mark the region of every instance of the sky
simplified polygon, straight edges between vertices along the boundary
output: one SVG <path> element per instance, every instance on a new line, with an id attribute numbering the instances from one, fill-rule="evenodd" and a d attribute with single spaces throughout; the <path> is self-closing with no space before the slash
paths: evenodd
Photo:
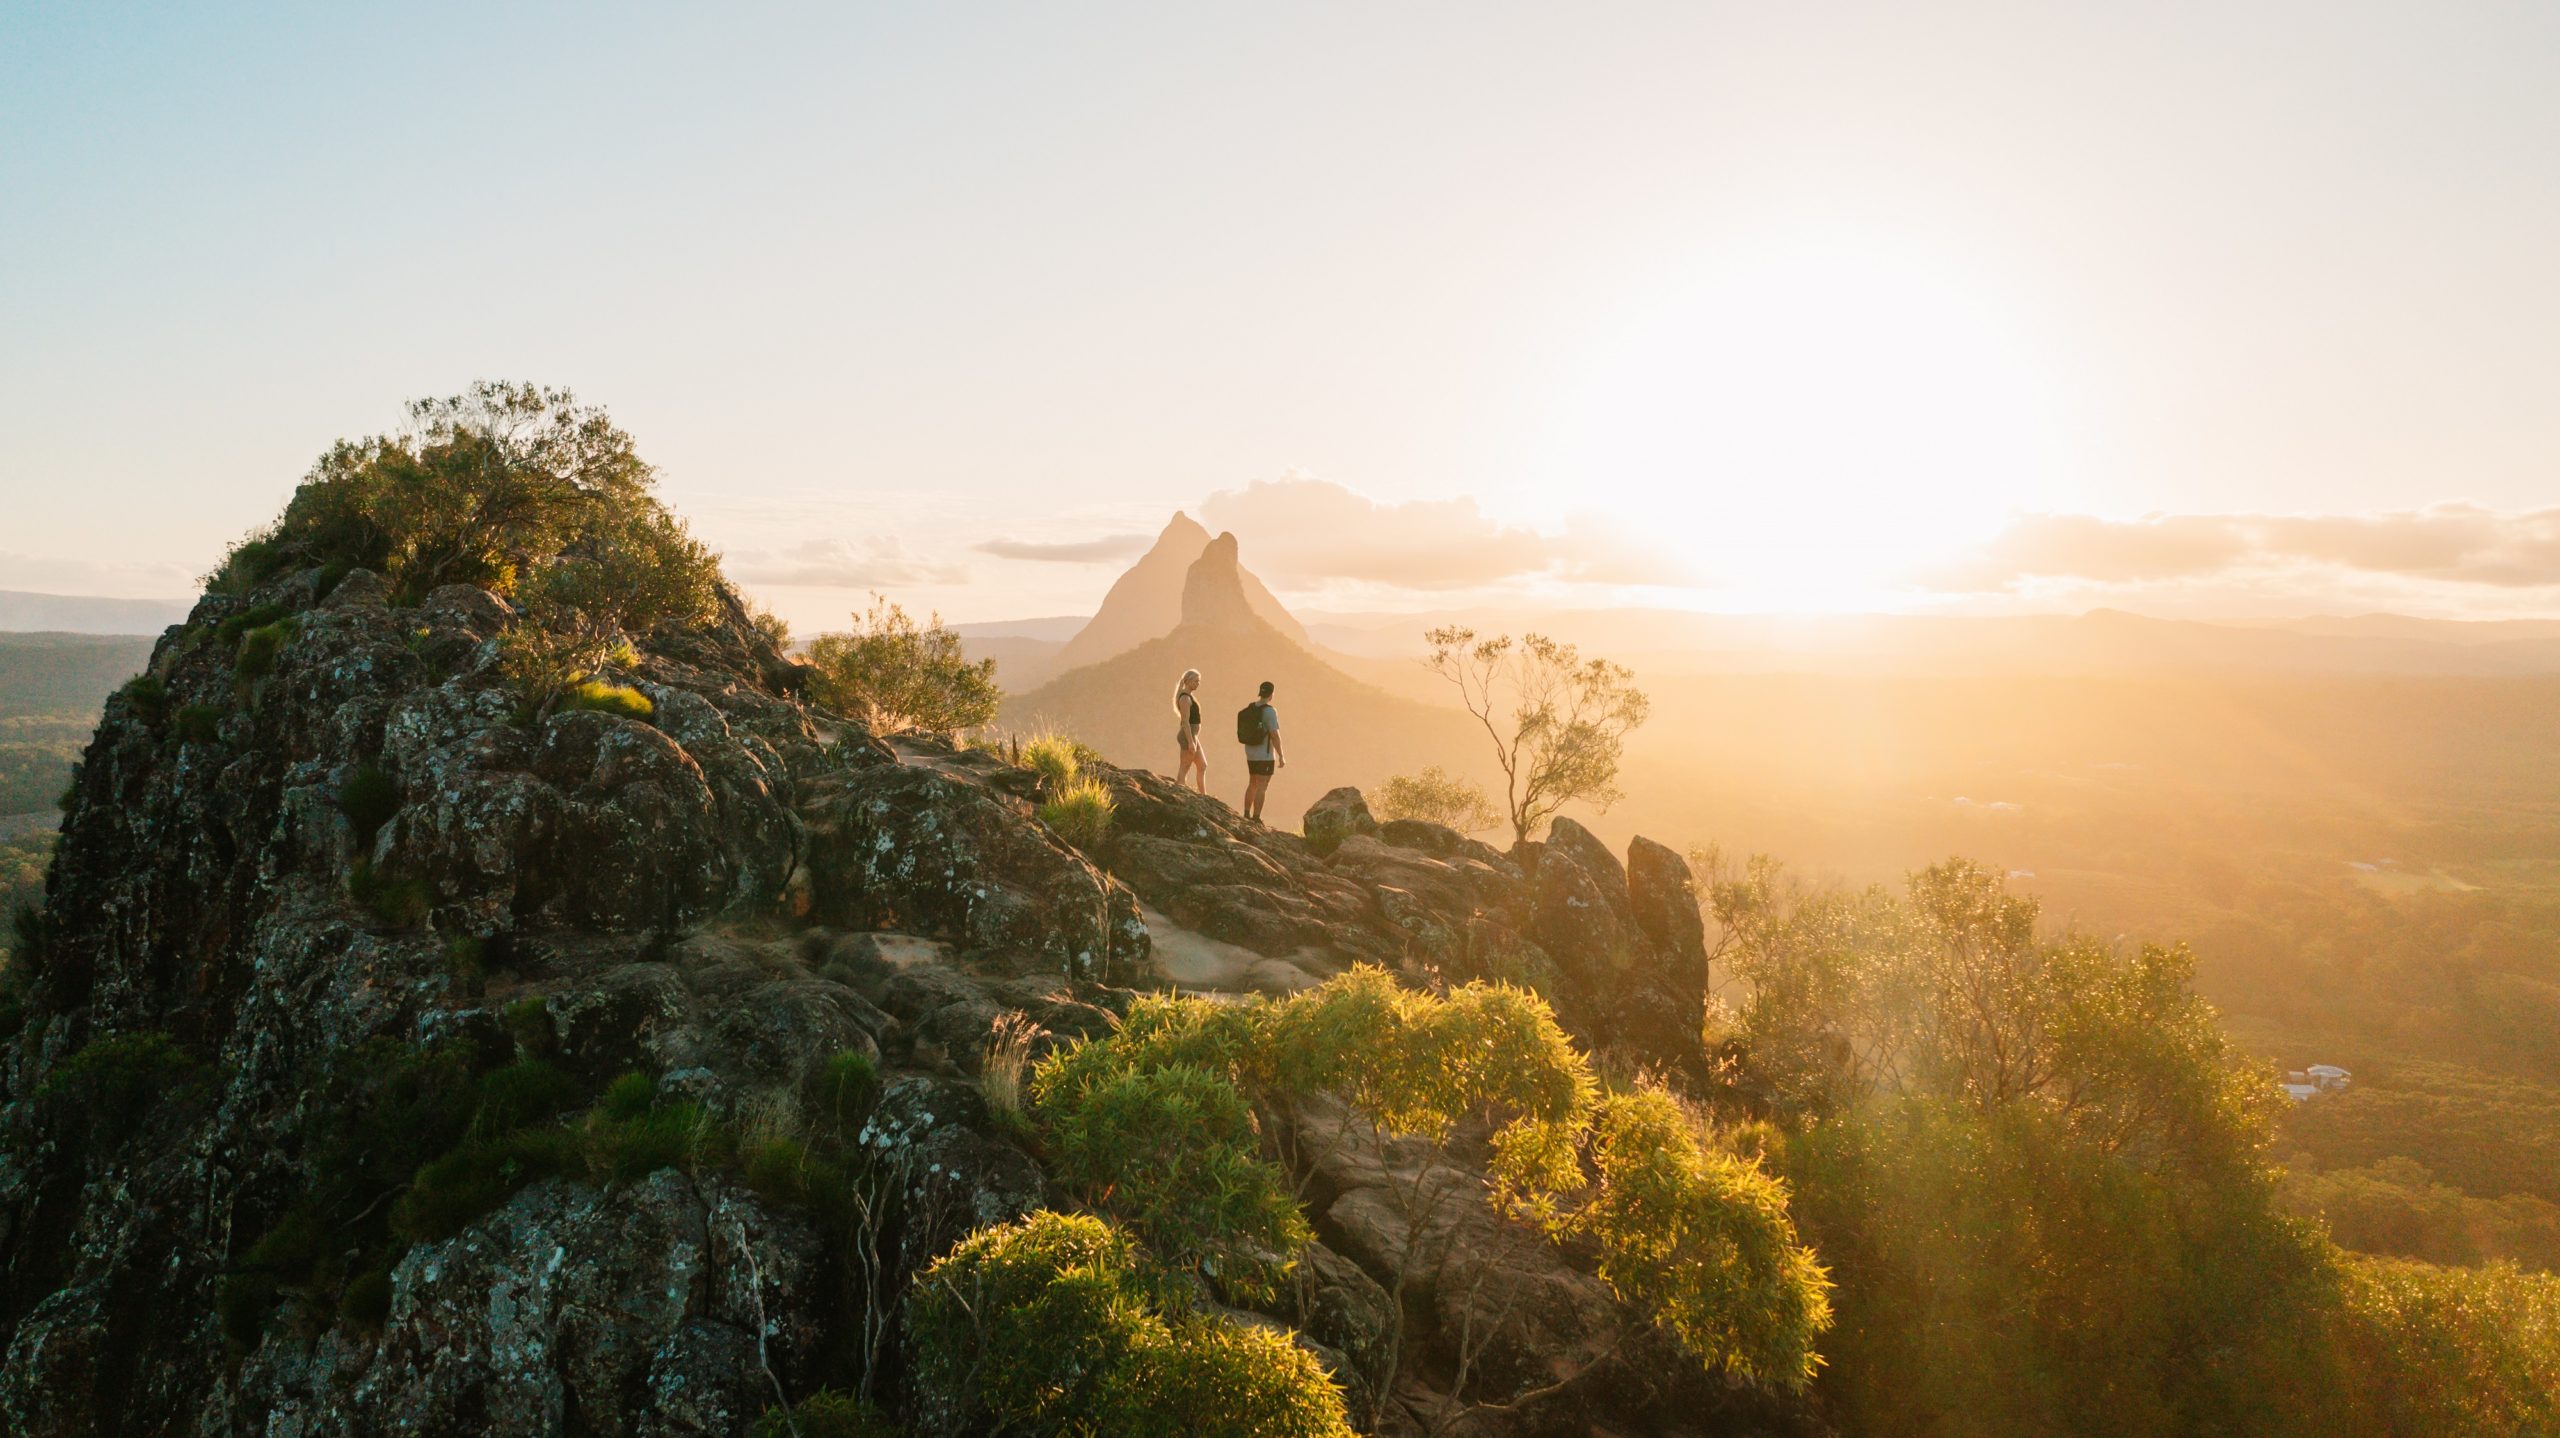
<path id="1" fill-rule="evenodd" d="M 1340 611 L 1523 601 L 1761 611 L 2130 609 L 2198 616 L 2398 611 L 2470 619 L 2560 613 L 2560 6 L 2526 3 L 1036 5 L 151 7 L 0 2 L 0 588 L 155 597 L 184 594 L 336 438 L 396 428 L 404 401 L 495 377 L 569 386 L 633 431 L 674 507 L 786 618 L 821 627 L 873 590 L 960 621 L 1082 612 L 1178 507 L 1241 536 L 1245 559 L 1295 605 Z"/>

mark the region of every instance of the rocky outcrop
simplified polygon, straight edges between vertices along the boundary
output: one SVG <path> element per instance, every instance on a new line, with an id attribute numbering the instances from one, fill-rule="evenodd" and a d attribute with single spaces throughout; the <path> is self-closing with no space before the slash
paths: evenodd
<path id="1" fill-rule="evenodd" d="M 1146 935 L 1129 892 L 1046 834 L 1022 797 L 965 771 L 904 763 L 854 724 L 800 704 L 784 661 L 735 606 L 710 629 L 656 635 L 623 675 L 648 712 L 530 712 L 500 666 L 500 636 L 520 618 L 489 592 L 450 587 L 402 608 L 374 576 L 303 571 L 246 596 L 209 596 L 154 651 L 149 682 L 113 699 L 83 765 L 51 876 L 44 939 L 19 972 L 24 1019 L 0 1041 L 0 1420 L 10 1434 L 739 1433 L 781 1392 L 844 1381 L 895 1347 L 863 1314 L 893 1314 L 901 1275 L 977 1225 L 1013 1217 L 1046 1199 L 1041 1170 L 973 1083 L 997 1015 L 1022 1012 L 1034 1045 L 1109 1024 L 1091 981 L 1144 964 Z M 817 1234 L 808 1194 L 748 1161 L 844 1105 L 845 1145 L 873 1156 L 871 1271 L 847 1273 L 843 1236 Z M 639 1161 L 577 1157 L 579 1114 L 627 1072 L 655 1076 L 654 1122 L 686 1125 Z M 819 1091 L 839 1064 L 892 1075 L 875 1099 Z M 450 1220 L 411 1217 L 436 1162 L 451 1169 Z"/>
<path id="2" fill-rule="evenodd" d="M 646 703 L 537 712 L 503 671 L 503 636 L 524 619 L 488 591 L 450 586 L 403 606 L 374 575 L 308 570 L 203 602 L 154 651 L 149 682 L 111 700 L 65 817 L 41 940 L 18 975 L 21 1020 L 0 1038 L 0 1430 L 16 1434 L 739 1434 L 772 1399 L 830 1384 L 898 1398 L 897 1302 L 907 1276 L 965 1234 L 1052 1200 L 1022 1119 L 996 1101 L 1015 1060 L 1109 1028 L 1137 986 L 1162 983 L 1148 920 L 1299 984 L 1369 961 L 1428 984 L 1494 976 L 1541 987 L 1585 1040 L 1669 1063 L 1697 1031 L 1704 956 L 1685 864 L 1641 841 L 1624 865 L 1577 826 L 1508 855 L 1429 824 L 1375 823 L 1356 790 L 1327 795 L 1303 840 L 1148 774 L 1093 767 L 1117 805 L 1111 839 L 1080 853 L 1035 819 L 1031 777 L 989 756 L 902 737 L 895 747 L 798 697 L 797 672 L 733 602 L 706 628 L 653 635 L 615 675 Z M 1428 1424 L 1456 1387 L 1522 1392 L 1618 1341 L 1623 1320 L 1568 1261 L 1517 1268 L 1481 1197 L 1480 1159 L 1400 1147 L 1314 1174 L 1323 1235 L 1271 1312 L 1346 1376 L 1381 1425 Z M 1415 1175 L 1475 1201 L 1440 1230 L 1379 1206 Z M 1630 1432 L 1674 1410 L 1642 1395 L 1607 1400 Z"/>
<path id="3" fill-rule="evenodd" d="M 1110 776 L 1119 830 L 1102 857 L 1112 874 L 1143 900 L 1191 930 L 1322 974 L 1355 962 L 1382 962 L 1421 982 L 1509 981 L 1535 988 L 1549 999 L 1569 1028 L 1595 1049 L 1617 1049 L 1671 1075 L 1698 1075 L 1707 974 L 1702 925 L 1686 860 L 1662 845 L 1638 838 L 1624 864 L 1579 823 L 1558 818 L 1546 839 L 1505 855 L 1438 825 L 1401 820 L 1379 826 L 1356 789 L 1334 789 L 1309 810 L 1304 839 L 1248 823 L 1217 802 L 1140 771 Z"/>

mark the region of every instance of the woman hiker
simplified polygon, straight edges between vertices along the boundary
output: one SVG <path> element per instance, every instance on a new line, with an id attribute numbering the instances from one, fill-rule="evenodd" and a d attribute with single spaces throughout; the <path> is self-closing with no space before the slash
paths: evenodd
<path id="1" fill-rule="evenodd" d="M 1188 669 L 1181 677 L 1174 700 L 1178 724 L 1177 736 L 1178 756 L 1177 786 L 1196 773 L 1194 787 L 1199 792 L 1206 793 L 1207 783 L 1205 754 L 1199 736 L 1202 719 L 1201 711 L 1194 695 L 1201 682 L 1200 670 Z"/>

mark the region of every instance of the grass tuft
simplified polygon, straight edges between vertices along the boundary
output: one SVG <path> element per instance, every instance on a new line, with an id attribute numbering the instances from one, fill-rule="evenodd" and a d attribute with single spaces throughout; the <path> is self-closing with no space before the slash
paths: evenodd
<path id="1" fill-rule="evenodd" d="M 1054 791 L 1052 797 L 1038 806 L 1038 817 L 1066 843 L 1081 850 L 1096 850 L 1110 839 L 1115 803 L 1099 780 L 1082 776 Z"/>
<path id="2" fill-rule="evenodd" d="M 636 688 L 597 680 L 588 680 L 571 687 L 563 693 L 559 707 L 563 710 L 583 710 L 617 715 L 646 722 L 654 717 L 654 703 Z"/>

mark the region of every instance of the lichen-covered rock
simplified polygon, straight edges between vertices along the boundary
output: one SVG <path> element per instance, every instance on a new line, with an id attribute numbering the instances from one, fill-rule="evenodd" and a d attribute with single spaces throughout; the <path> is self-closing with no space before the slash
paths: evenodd
<path id="1" fill-rule="evenodd" d="M 389 1312 L 372 1342 L 336 1330 L 309 1344 L 270 1340 L 244 1365 L 231 1402 L 262 1411 L 265 1433 L 590 1433 L 601 1435 L 737 1434 L 817 1355 L 820 1245 L 805 1222 L 772 1212 L 730 1183 L 660 1170 L 616 1194 L 558 1181 L 535 1185 L 453 1240 L 414 1247 L 392 1275 Z"/>
<path id="2" fill-rule="evenodd" d="M 821 800 L 811 806 L 809 872 L 816 916 L 847 927 L 900 929 L 942 937 L 991 960 L 1097 981 L 1142 966 L 1149 939 L 1131 893 L 1029 819 L 1022 804 L 975 779 L 938 767 L 879 765 L 840 776 Z"/>

